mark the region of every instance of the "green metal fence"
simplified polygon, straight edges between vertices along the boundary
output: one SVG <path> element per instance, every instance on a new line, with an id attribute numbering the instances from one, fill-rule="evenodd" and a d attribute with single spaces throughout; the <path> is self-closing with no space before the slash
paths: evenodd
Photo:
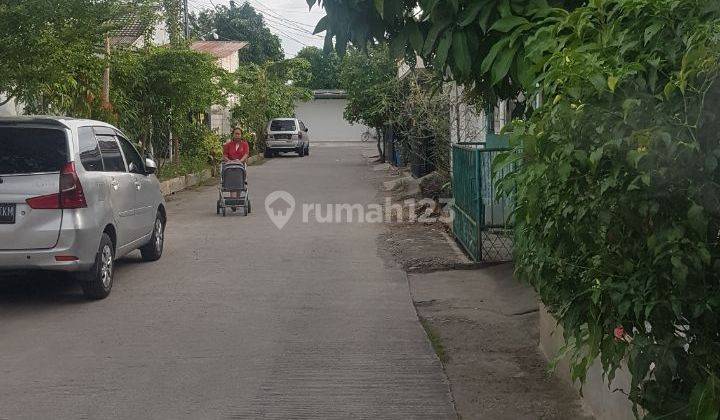
<path id="1" fill-rule="evenodd" d="M 454 211 L 453 232 L 458 241 L 475 261 L 501 262 L 512 260 L 512 238 L 510 232 L 510 217 L 511 203 L 508 199 L 496 199 L 496 185 L 492 170 L 492 161 L 500 153 L 507 150 L 502 148 L 484 148 L 480 145 L 454 144 L 452 150 Z M 502 177 L 504 173 L 497 174 Z"/>

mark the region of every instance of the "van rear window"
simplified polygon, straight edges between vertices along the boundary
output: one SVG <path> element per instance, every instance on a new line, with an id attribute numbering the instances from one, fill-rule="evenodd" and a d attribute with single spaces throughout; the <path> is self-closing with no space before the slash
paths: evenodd
<path id="1" fill-rule="evenodd" d="M 68 162 L 68 147 L 65 132 L 57 129 L 22 127 L 6 127 L 0 126 L 0 174 L 4 175 L 15 174 L 22 174 L 42 172 L 55 172 L 60 171 L 63 165 Z"/>
<path id="2" fill-rule="evenodd" d="M 296 131 L 296 125 L 294 120 L 272 120 L 270 127 L 270 131 Z"/>

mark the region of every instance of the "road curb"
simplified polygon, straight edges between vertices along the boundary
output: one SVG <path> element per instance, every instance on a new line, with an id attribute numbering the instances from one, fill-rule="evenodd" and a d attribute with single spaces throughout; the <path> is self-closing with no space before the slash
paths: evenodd
<path id="1" fill-rule="evenodd" d="M 160 189 L 163 195 L 164 196 L 168 196 L 191 187 L 201 184 L 215 175 L 213 170 L 210 167 L 199 172 L 188 174 L 187 175 L 173 178 L 160 182 Z M 256 164 L 265 158 L 261 155 L 255 155 L 247 158 L 247 164 L 252 165 Z"/>

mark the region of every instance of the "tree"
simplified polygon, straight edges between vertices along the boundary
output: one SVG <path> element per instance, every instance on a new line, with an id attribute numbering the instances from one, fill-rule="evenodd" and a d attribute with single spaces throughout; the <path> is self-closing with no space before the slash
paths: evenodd
<path id="1" fill-rule="evenodd" d="M 115 27 L 119 17 L 131 12 L 138 2 L 128 3 L 117 0 L 55 0 L 47 2 L 11 0 L 0 4 L 0 87 L 0 91 L 7 100 L 15 99 L 24 103 L 30 112 L 43 113 L 66 113 L 89 115 L 95 98 L 99 96 L 103 63 L 103 38 Z"/>
<path id="2" fill-rule="evenodd" d="M 283 59 L 284 55 L 279 38 L 271 32 L 266 25 L 262 15 L 258 13 L 250 4 L 246 2 L 239 6 L 236 2 L 231 1 L 229 7 L 221 5 L 213 9 L 204 10 L 197 14 L 191 14 L 190 19 L 192 37 L 203 39 L 212 38 L 212 34 L 216 34 L 220 40 L 235 40 L 249 42 L 248 46 L 240 51 L 240 58 L 242 62 L 260 64 L 270 61 L 278 61 Z"/>
<path id="3" fill-rule="evenodd" d="M 183 146 L 194 140 L 190 138 L 197 123 L 188 117 L 202 113 L 212 105 L 222 103 L 225 96 L 227 74 L 215 64 L 215 58 L 207 54 L 196 52 L 186 48 L 169 48 L 155 47 L 139 51 L 131 50 L 115 52 L 112 57 L 111 70 L 115 88 L 111 90 L 111 97 L 118 125 L 127 130 L 130 135 L 141 140 L 144 147 L 151 143 L 164 152 L 168 143 L 168 133 L 172 132 L 176 141 L 174 145 L 173 155 L 177 162 L 184 151 Z"/>
<path id="4" fill-rule="evenodd" d="M 320 49 L 309 45 L 298 52 L 297 58 L 302 58 L 306 60 L 310 63 L 312 76 L 307 87 L 312 90 L 323 89 L 337 89 L 339 86 L 339 77 L 341 61 L 334 51 L 325 53 Z"/>
<path id="5" fill-rule="evenodd" d="M 311 77 L 310 70 L 310 65 L 305 59 L 289 59 L 276 62 L 267 62 L 261 65 L 252 63 L 242 66 L 235 74 L 236 84 L 235 89 L 239 97 L 238 103 L 232 110 L 233 119 L 240 125 L 255 132 L 259 143 L 251 144 L 255 151 L 260 151 L 264 149 L 264 141 L 266 133 L 266 125 L 272 118 L 293 117 L 295 108 L 295 101 L 308 101 L 311 97 L 310 91 L 305 87 Z"/>
<path id="6" fill-rule="evenodd" d="M 389 0 L 307 0 L 310 6 L 317 4 L 325 9 L 327 15 L 318 22 L 315 33 L 326 31 L 326 49 L 336 48 L 342 55 L 348 43 L 361 47 L 378 42 L 387 42 L 394 57 L 414 61 L 417 54 L 422 57 L 426 65 L 462 84 L 477 97 L 492 102 L 497 98 L 514 100 L 523 89 L 534 91 L 534 80 L 541 69 L 528 62 L 525 41 L 562 18 L 568 12 L 586 2 L 582 0 L 480 0 L 470 1 L 448 0 L 421 0 L 417 1 Z"/>
<path id="7" fill-rule="evenodd" d="M 375 129 L 380 133 L 385 125 L 391 120 L 399 105 L 398 94 L 397 72 L 395 62 L 389 54 L 387 48 L 381 45 L 369 48 L 366 52 L 352 48 L 344 58 L 341 69 L 340 78 L 340 86 L 347 91 L 348 101 L 344 113 L 345 119 L 352 123 L 359 122 Z M 381 146 L 382 136 L 378 136 L 378 142 L 377 146 L 381 161 L 384 161 L 384 154 Z"/>

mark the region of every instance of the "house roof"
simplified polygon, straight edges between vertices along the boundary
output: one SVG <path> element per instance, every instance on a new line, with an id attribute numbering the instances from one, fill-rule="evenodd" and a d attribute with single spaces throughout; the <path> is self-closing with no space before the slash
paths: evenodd
<path id="1" fill-rule="evenodd" d="M 129 14 L 115 20 L 115 22 L 119 28 L 110 33 L 110 44 L 113 46 L 128 46 L 132 45 L 148 31 L 148 27 L 154 24 L 153 20 L 143 19 L 139 14 Z M 152 10 L 159 14 L 162 9 L 158 6 L 154 6 Z"/>
<path id="2" fill-rule="evenodd" d="M 236 41 L 196 41 L 191 45 L 191 49 L 195 51 L 202 52 L 210 54 L 219 59 L 227 57 L 235 53 L 248 45 L 248 42 Z"/>
<path id="3" fill-rule="evenodd" d="M 337 89 L 324 89 L 320 90 L 314 90 L 313 93 L 315 99 L 346 99 L 347 95 L 346 91 Z"/>

